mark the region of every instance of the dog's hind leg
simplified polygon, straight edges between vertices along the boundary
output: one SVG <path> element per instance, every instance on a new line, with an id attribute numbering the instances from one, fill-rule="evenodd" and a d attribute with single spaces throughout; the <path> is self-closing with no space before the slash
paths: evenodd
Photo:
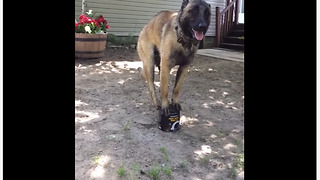
<path id="1" fill-rule="evenodd" d="M 158 98 L 156 96 L 154 80 L 154 66 L 155 64 L 154 59 L 154 55 L 152 47 L 151 49 L 147 48 L 141 49 L 141 47 L 139 47 L 139 56 L 143 63 L 143 67 L 142 71 L 141 69 L 139 70 L 142 76 L 147 82 L 148 89 L 154 106 L 157 108 L 155 109 L 160 109 L 160 102 Z"/>
<path id="2" fill-rule="evenodd" d="M 175 84 L 173 91 L 172 98 L 172 103 L 173 107 L 177 109 L 177 110 L 181 110 L 181 105 L 179 103 L 179 93 L 181 86 L 183 83 L 185 79 L 189 69 L 189 65 L 182 65 L 184 66 L 180 66 L 177 72 Z"/>

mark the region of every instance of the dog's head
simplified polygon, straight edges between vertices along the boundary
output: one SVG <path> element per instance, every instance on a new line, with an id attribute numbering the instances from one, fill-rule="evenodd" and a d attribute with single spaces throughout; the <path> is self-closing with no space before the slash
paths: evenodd
<path id="1" fill-rule="evenodd" d="M 181 28 L 184 34 L 189 37 L 201 41 L 205 35 L 208 29 L 210 22 L 211 10 L 211 6 L 203 0 L 183 0 L 178 16 L 178 21 Z"/>

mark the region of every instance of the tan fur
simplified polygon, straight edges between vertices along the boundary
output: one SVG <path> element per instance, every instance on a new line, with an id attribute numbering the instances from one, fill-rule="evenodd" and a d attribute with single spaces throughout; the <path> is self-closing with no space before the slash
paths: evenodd
<path id="1" fill-rule="evenodd" d="M 170 70 L 171 69 L 169 61 L 170 52 L 172 51 L 172 48 L 183 48 L 177 41 L 176 33 L 174 29 L 176 17 L 177 13 L 173 11 L 164 11 L 155 16 L 143 29 L 140 34 L 137 48 L 139 56 L 143 63 L 143 75 L 148 84 L 148 86 L 150 93 L 154 106 L 158 107 L 160 106 L 160 102 L 156 96 L 155 92 L 154 81 L 153 75 L 154 62 L 151 62 L 153 55 L 154 44 L 158 48 L 161 58 L 161 70 L 160 83 L 161 91 L 162 107 L 168 107 L 167 95 L 168 97 L 168 88 L 164 88 L 169 86 L 168 81 Z"/>
<path id="2" fill-rule="evenodd" d="M 172 99 L 172 104 L 179 108 L 180 108 L 179 101 L 179 92 L 188 71 L 189 65 L 193 58 L 198 48 L 199 45 L 191 46 L 191 48 L 187 48 L 178 42 L 177 32 L 175 28 L 178 24 L 177 12 L 173 11 L 162 11 L 155 16 L 142 30 L 139 36 L 137 47 L 138 54 L 143 63 L 143 68 L 142 75 L 147 82 L 151 98 L 154 106 L 158 108 L 168 109 L 169 104 L 168 97 L 170 69 L 176 65 L 180 65 L 177 73 L 175 86 L 173 90 Z M 154 49 L 157 48 L 160 56 L 160 81 L 161 103 L 156 95 L 154 83 L 154 67 L 155 63 L 154 58 Z M 189 3 L 186 9 L 192 8 L 193 4 Z M 186 17 L 191 15 L 186 11 L 183 15 Z"/>

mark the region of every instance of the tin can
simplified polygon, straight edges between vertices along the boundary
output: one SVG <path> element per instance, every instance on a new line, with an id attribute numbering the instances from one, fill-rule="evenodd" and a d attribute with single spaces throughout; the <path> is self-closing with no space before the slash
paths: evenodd
<path id="1" fill-rule="evenodd" d="M 160 130 L 167 132 L 171 132 L 176 131 L 180 129 L 180 110 L 175 109 L 170 107 L 170 113 L 167 117 L 166 115 L 162 113 L 162 110 L 159 110 L 159 114 L 158 127 Z"/>

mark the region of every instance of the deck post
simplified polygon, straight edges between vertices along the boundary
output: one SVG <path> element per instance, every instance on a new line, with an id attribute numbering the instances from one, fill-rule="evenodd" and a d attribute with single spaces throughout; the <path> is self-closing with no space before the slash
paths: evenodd
<path id="1" fill-rule="evenodd" d="M 220 25 L 220 7 L 216 7 L 216 28 L 215 26 L 216 30 L 216 46 L 219 47 L 220 43 L 220 28 L 221 30 Z"/>

